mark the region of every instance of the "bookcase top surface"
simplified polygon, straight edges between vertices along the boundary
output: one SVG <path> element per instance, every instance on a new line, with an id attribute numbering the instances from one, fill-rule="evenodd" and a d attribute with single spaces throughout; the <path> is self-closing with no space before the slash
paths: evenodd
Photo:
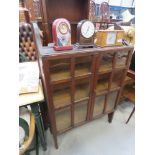
<path id="1" fill-rule="evenodd" d="M 41 50 L 40 51 L 40 56 L 43 57 L 51 57 L 62 56 L 71 55 L 86 54 L 93 54 L 103 52 L 110 52 L 123 51 L 127 51 L 132 50 L 135 48 L 132 46 L 118 46 L 108 47 L 100 48 L 102 47 L 87 48 L 77 49 L 79 48 L 75 47 L 71 50 L 59 51 L 55 51 L 52 47 L 48 46 L 43 46 Z"/>

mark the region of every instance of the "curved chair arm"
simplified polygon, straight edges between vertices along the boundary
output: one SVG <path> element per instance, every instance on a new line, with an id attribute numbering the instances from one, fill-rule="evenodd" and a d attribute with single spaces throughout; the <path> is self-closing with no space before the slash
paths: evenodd
<path id="1" fill-rule="evenodd" d="M 29 136 L 27 140 L 23 143 L 19 150 L 19 155 L 25 154 L 24 153 L 28 148 L 31 144 L 34 137 L 35 131 L 35 118 L 32 112 L 30 112 L 30 123 L 29 132 Z"/>
<path id="2" fill-rule="evenodd" d="M 129 70 L 128 69 L 127 76 L 133 79 L 134 81 L 135 79 L 135 72 L 131 70 Z"/>

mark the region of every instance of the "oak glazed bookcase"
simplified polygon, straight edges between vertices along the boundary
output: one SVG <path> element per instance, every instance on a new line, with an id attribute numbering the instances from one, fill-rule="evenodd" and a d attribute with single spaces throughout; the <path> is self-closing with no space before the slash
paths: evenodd
<path id="1" fill-rule="evenodd" d="M 43 47 L 40 40 L 38 28 L 36 23 L 33 23 L 33 28 L 36 45 L 38 52 L 38 57 L 41 74 L 43 80 L 43 84 L 46 98 L 48 106 L 48 111 L 50 122 L 50 130 L 53 135 L 56 149 L 58 148 L 57 139 L 57 135 L 62 133 L 68 130 L 91 121 L 104 115 L 104 114 L 108 114 L 108 121 L 111 122 L 115 110 L 121 93 L 126 74 L 130 64 L 131 58 L 133 51 L 133 47 L 129 46 L 123 47 L 116 47 L 95 48 L 75 49 L 67 51 L 59 52 L 54 51 L 51 47 Z"/>

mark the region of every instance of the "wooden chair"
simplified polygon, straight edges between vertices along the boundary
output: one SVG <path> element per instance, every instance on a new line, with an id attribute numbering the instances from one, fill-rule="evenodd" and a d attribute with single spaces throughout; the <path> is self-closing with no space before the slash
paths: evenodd
<path id="1" fill-rule="evenodd" d="M 128 123 L 133 114 L 135 110 L 135 82 L 134 84 L 135 80 L 135 72 L 131 70 L 129 70 L 127 74 L 127 78 L 131 78 L 133 81 L 131 83 L 127 83 L 124 87 L 123 89 L 122 96 L 130 100 L 134 105 L 134 107 L 129 117 L 126 122 L 126 125 Z"/>
<path id="2" fill-rule="evenodd" d="M 30 116 L 30 122 L 29 129 L 27 123 L 27 122 L 20 118 L 20 121 L 19 122 L 21 127 L 24 129 L 25 133 L 25 139 L 23 143 L 21 145 L 19 149 L 19 155 L 24 155 L 22 154 L 29 155 L 29 152 L 27 151 L 31 144 L 34 138 L 35 132 L 35 118 L 32 112 L 29 112 Z M 38 142 L 37 143 L 38 139 L 36 134 L 36 145 L 38 145 Z M 38 146 L 37 147 L 36 154 L 38 154 Z"/>
<path id="3" fill-rule="evenodd" d="M 31 24 L 27 22 L 28 23 L 24 22 L 20 22 L 22 23 L 19 23 L 19 62 L 22 62 L 37 61 L 37 50 L 35 46 L 35 44 L 33 38 L 33 33 L 32 29 Z M 45 104 L 42 104 L 40 105 L 42 118 L 43 120 L 44 127 L 45 129 L 49 128 L 47 126 L 48 118 L 46 114 L 47 108 Z M 41 41 L 43 42 L 43 35 L 41 31 L 40 32 Z"/>

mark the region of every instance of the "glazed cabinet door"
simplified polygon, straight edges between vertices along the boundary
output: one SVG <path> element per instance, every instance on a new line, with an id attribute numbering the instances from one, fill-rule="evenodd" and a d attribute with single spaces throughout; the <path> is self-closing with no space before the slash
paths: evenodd
<path id="1" fill-rule="evenodd" d="M 119 96 L 119 91 L 121 88 L 122 82 L 124 77 L 126 73 L 127 63 L 129 52 L 127 51 L 112 51 L 110 52 L 103 52 L 99 54 L 97 59 L 96 62 L 96 69 L 94 75 L 94 90 L 92 98 L 91 113 L 90 119 L 92 119 L 101 116 L 102 114 L 109 113 L 114 111 L 117 100 L 118 94 Z"/>
<path id="2" fill-rule="evenodd" d="M 89 112 L 91 96 L 93 80 L 93 67 L 94 59 L 93 55 L 79 55 L 77 56 L 71 56 L 59 58 L 52 59 L 48 61 L 49 67 L 49 75 L 51 91 L 51 95 L 50 97 L 52 101 L 50 104 L 51 104 L 51 108 L 53 108 L 56 122 L 56 129 L 58 133 L 61 133 L 69 129 L 79 125 L 86 122 L 87 121 Z"/>
<path id="3" fill-rule="evenodd" d="M 95 62 L 94 56 L 93 54 L 91 55 L 92 54 L 85 56 L 79 56 L 75 57 L 75 68 L 73 82 L 74 80 L 74 91 L 75 89 L 74 98 L 74 126 L 76 126 L 80 124 L 85 123 L 88 119 L 91 100 L 93 85 L 93 74 L 94 76 L 93 70 Z"/>

